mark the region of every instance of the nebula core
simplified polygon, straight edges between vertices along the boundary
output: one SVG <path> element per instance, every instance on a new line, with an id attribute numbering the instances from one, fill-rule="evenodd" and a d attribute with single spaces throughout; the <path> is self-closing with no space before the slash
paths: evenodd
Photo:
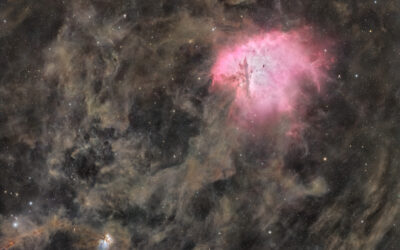
<path id="1" fill-rule="evenodd" d="M 400 243 L 400 0 L 380 0 L 191 0 L 2 0 L 0 4 L 0 250 L 319 250 L 399 250 Z"/>
<path id="2" fill-rule="evenodd" d="M 235 99 L 230 112 L 232 118 L 240 124 L 258 123 L 268 121 L 277 115 L 294 111 L 294 102 L 299 95 L 300 88 L 303 83 L 311 83 L 319 90 L 326 77 L 326 71 L 333 61 L 326 48 L 326 42 L 318 42 L 314 39 L 310 29 L 302 29 L 288 32 L 280 31 L 272 31 L 248 38 L 245 42 L 224 48 L 218 55 L 217 59 L 212 69 L 213 87 L 217 89 L 223 89 L 227 88 L 235 91 Z"/>

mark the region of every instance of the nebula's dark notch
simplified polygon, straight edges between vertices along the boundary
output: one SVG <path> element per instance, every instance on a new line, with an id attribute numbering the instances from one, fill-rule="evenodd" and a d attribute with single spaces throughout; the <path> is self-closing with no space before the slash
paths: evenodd
<path id="1" fill-rule="evenodd" d="M 399 170 L 400 78 L 400 4 L 394 0 L 343 1 L 279 0 L 196 0 L 192 1 L 142 0 L 116 1 L 8 0 L 0 3 L 0 249 L 247 249 L 397 249 L 400 244 Z M 323 41 L 330 41 L 318 52 L 332 55 L 332 60 L 326 69 L 323 87 L 318 91 L 306 76 L 299 86 L 299 98 L 290 99 L 294 109 L 292 116 L 285 116 L 261 126 L 239 127 L 231 118 L 236 96 L 232 90 L 214 88 L 212 69 L 220 51 L 245 42 L 248 38 L 274 30 L 287 33 L 309 27 L 314 37 L 303 42 L 316 49 Z"/>

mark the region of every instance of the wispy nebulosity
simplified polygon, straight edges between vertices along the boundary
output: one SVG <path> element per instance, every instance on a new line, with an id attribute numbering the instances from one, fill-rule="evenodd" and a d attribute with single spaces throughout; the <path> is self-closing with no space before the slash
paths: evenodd
<path id="1" fill-rule="evenodd" d="M 400 20 L 398 1 L 224 0 L 114 0 L 70 0 L 7 0 L 0 2 L 0 249 L 186 249 L 396 249 L 399 244 L 399 138 Z"/>

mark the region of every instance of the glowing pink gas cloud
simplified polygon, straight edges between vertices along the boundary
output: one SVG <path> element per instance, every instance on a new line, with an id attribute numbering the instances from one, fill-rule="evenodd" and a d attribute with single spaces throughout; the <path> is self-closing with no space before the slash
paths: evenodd
<path id="1" fill-rule="evenodd" d="M 272 31 L 248 38 L 245 42 L 223 48 L 218 54 L 211 72 L 213 81 L 212 89 L 230 89 L 235 91 L 235 99 L 231 107 L 231 117 L 241 124 L 263 122 L 274 116 L 285 113 L 290 113 L 294 111 L 294 102 L 299 95 L 301 84 L 306 80 L 315 85 L 318 90 L 326 78 L 326 70 L 333 60 L 328 54 L 322 43 L 318 44 L 313 38 L 309 29 L 302 29 L 288 32 L 278 31 Z"/>

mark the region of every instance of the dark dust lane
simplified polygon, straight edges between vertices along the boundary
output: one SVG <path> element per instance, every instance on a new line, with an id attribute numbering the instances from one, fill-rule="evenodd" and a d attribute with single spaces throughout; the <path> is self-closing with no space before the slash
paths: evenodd
<path id="1" fill-rule="evenodd" d="M 398 249 L 400 242 L 400 167 L 400 70 L 400 2 L 395 0 L 319 0 L 85 0 L 0 0 L 0 249 L 26 250 L 71 250 L 180 249 L 184 250 L 253 249 L 311 250 L 334 249 Z"/>

